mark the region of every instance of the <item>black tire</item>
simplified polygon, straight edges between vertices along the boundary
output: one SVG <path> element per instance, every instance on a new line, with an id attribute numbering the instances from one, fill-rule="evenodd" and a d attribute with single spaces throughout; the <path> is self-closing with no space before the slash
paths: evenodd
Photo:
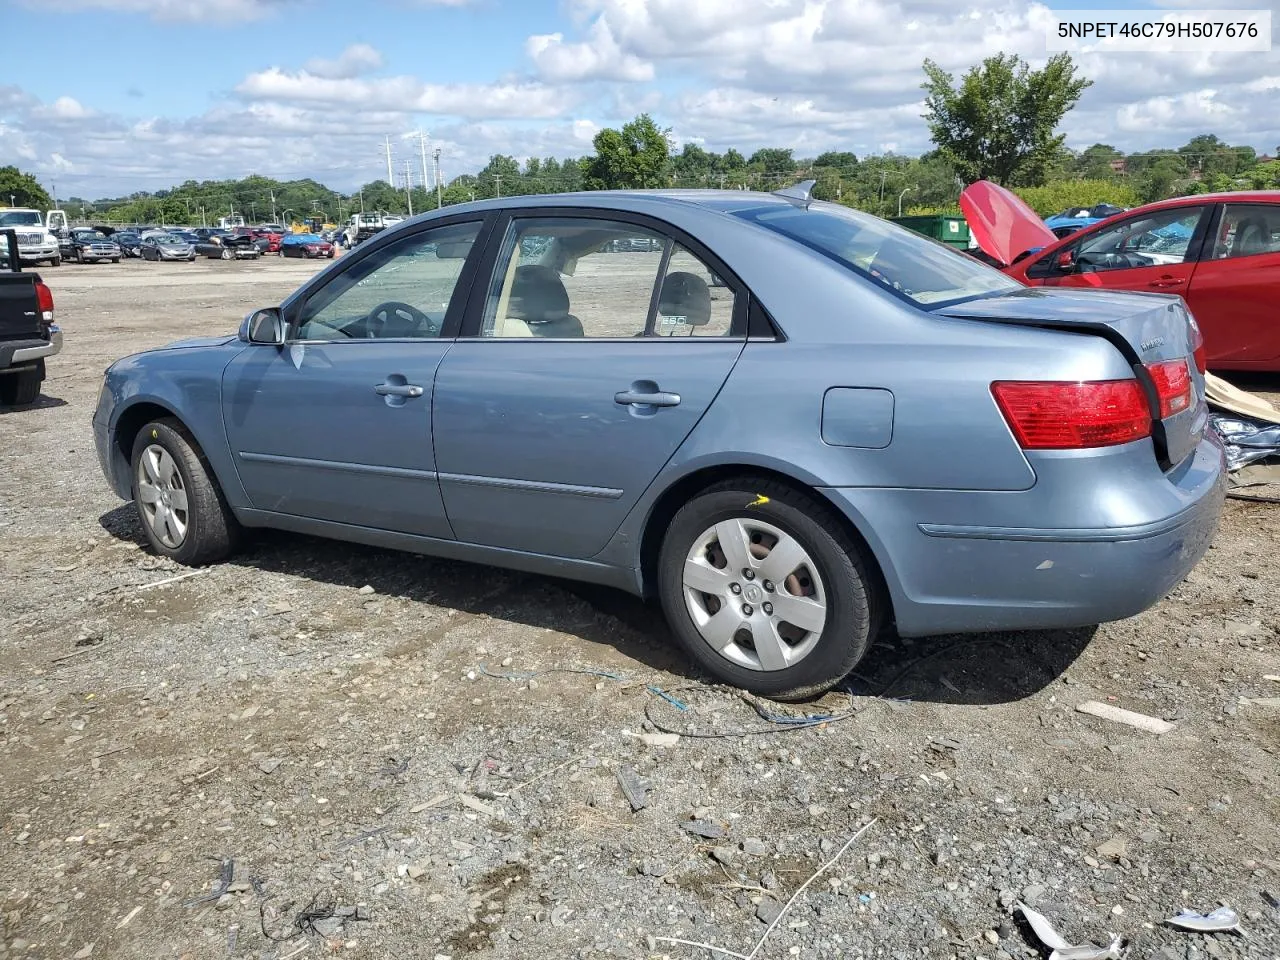
<path id="1" fill-rule="evenodd" d="M 120 258 L 118 257 L 114 257 L 116 258 L 111 258 L 111 263 L 116 264 L 120 263 Z"/>
<path id="2" fill-rule="evenodd" d="M 167 418 L 147 423 L 135 437 L 130 457 L 131 490 L 141 527 L 153 551 L 188 566 L 200 566 L 220 561 L 232 553 L 240 541 L 242 531 L 223 495 L 212 469 L 193 437 L 179 421 Z M 161 542 L 150 526 L 138 496 L 138 470 L 140 458 L 147 447 L 154 444 L 162 447 L 175 461 L 188 501 L 186 536 L 175 549 Z"/>
<path id="3" fill-rule="evenodd" d="M 40 394 L 40 388 L 45 376 L 44 360 L 40 359 L 33 367 L 22 371 L 0 375 L 0 405 L 9 406 L 21 406 L 33 404 Z"/>
<path id="4" fill-rule="evenodd" d="M 830 508 L 816 497 L 780 483 L 743 477 L 718 483 L 690 500 L 676 513 L 668 527 L 659 556 L 658 587 L 666 619 L 688 653 L 699 666 L 720 681 L 779 700 L 803 699 L 817 695 L 839 683 L 862 658 L 879 627 L 879 602 L 859 546 L 852 541 Z M 774 671 L 761 671 L 734 663 L 711 648 L 701 637 L 685 602 L 683 575 L 685 561 L 697 538 L 716 523 L 733 518 L 762 521 L 795 538 L 815 564 L 826 593 L 827 619 L 814 649 L 792 666 Z"/>
<path id="5" fill-rule="evenodd" d="M 233 259 L 234 255 L 230 248 L 224 248 L 221 252 L 220 256 L 222 260 L 228 261 Z"/>
<path id="6" fill-rule="evenodd" d="M 62 261 L 61 257 L 55 257 L 49 261 L 50 267 L 58 267 L 61 265 Z"/>

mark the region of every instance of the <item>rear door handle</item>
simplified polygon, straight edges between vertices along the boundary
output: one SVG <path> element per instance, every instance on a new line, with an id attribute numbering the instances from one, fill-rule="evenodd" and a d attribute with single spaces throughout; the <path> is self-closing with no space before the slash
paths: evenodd
<path id="1" fill-rule="evenodd" d="M 622 405 L 666 407 L 676 406 L 682 401 L 679 394 L 661 391 L 648 393 L 643 393 L 629 390 L 616 393 L 614 398 L 616 403 Z"/>
<path id="2" fill-rule="evenodd" d="M 1168 276 L 1154 280 L 1149 283 L 1149 287 L 1162 288 L 1180 286 L 1185 283 L 1185 278 Z"/>
<path id="3" fill-rule="evenodd" d="M 392 396 L 412 398 L 419 398 L 424 394 L 423 386 L 408 384 L 380 383 L 374 387 L 375 393 L 382 396 Z"/>

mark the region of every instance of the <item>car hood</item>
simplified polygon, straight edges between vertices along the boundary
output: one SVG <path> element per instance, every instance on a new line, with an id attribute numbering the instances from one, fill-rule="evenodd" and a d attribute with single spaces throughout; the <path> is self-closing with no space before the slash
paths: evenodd
<path id="1" fill-rule="evenodd" d="M 959 204 L 979 247 L 986 253 L 1007 266 L 1020 254 L 1056 243 L 1058 238 L 1023 200 L 1007 189 L 984 179 L 973 183 L 960 194 Z"/>
<path id="2" fill-rule="evenodd" d="M 224 335 L 223 336 L 190 338 L 172 342 L 156 348 L 148 352 L 155 352 L 168 350 L 223 346 L 237 340 L 237 335 Z"/>

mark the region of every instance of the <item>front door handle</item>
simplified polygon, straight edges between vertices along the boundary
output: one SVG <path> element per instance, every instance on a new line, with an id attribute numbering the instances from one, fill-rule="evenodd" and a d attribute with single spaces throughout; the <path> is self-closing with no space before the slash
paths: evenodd
<path id="1" fill-rule="evenodd" d="M 639 406 L 668 407 L 676 406 L 682 401 L 679 394 L 661 391 L 649 392 L 638 392 L 634 390 L 616 392 L 614 399 L 616 404 Z"/>
<path id="2" fill-rule="evenodd" d="M 1169 276 L 1165 276 L 1150 282 L 1149 286 L 1155 288 L 1164 288 L 1180 286 L 1186 282 L 1184 278 Z"/>
<path id="3" fill-rule="evenodd" d="M 420 398 L 424 392 L 423 387 L 411 384 L 381 383 L 374 387 L 375 393 L 382 396 L 390 396 L 412 398 Z"/>

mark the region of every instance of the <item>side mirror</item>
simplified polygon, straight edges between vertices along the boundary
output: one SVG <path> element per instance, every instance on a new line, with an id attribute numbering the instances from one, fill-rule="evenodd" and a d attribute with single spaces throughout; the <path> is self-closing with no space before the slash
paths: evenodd
<path id="1" fill-rule="evenodd" d="M 286 325 L 279 307 L 269 307 L 260 309 L 248 315 L 242 323 L 239 333 L 239 339 L 246 343 L 280 345 L 285 342 Z"/>
<path id="2" fill-rule="evenodd" d="M 1059 253 L 1055 259 L 1055 266 L 1061 272 L 1068 273 L 1075 269 L 1075 259 L 1073 251 L 1067 250 Z"/>

